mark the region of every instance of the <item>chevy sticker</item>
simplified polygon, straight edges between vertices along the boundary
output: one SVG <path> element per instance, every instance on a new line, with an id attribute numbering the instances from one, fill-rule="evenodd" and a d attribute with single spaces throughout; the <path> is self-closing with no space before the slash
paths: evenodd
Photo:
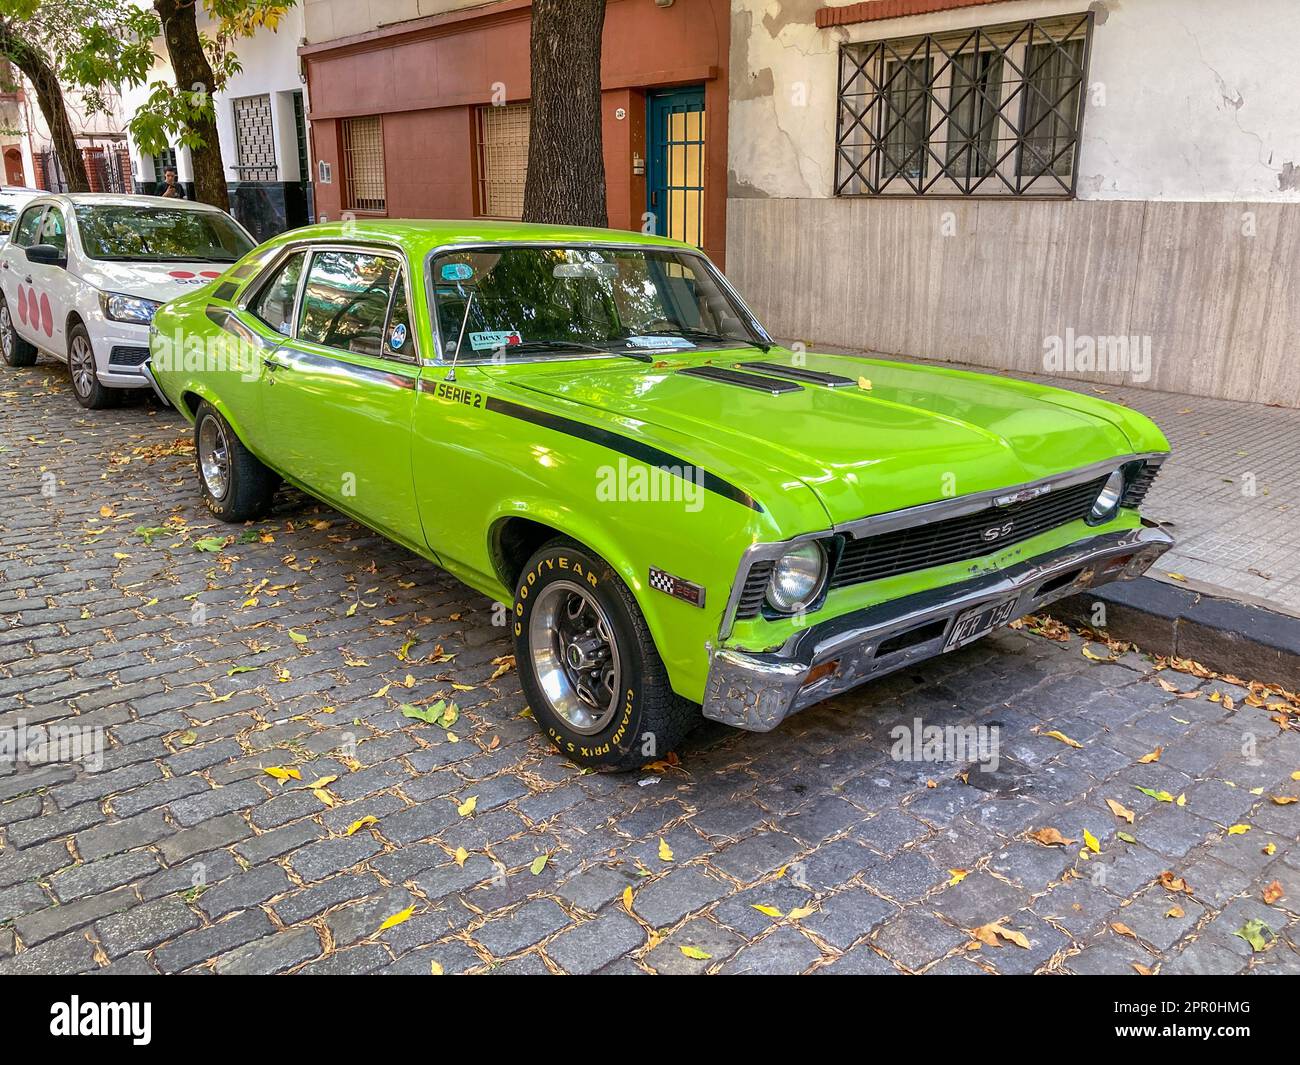
<path id="1" fill-rule="evenodd" d="M 464 263 L 450 263 L 442 265 L 441 272 L 442 280 L 457 282 L 469 280 L 473 275 L 472 267 Z"/>
<path id="2" fill-rule="evenodd" d="M 407 328 L 405 323 L 399 322 L 393 325 L 390 332 L 390 347 L 394 350 L 399 350 L 404 345 L 407 335 Z"/>
<path id="3" fill-rule="evenodd" d="M 472 349 L 477 351 L 490 350 L 518 345 L 522 342 L 522 338 L 518 331 L 481 331 L 469 333 Z"/>

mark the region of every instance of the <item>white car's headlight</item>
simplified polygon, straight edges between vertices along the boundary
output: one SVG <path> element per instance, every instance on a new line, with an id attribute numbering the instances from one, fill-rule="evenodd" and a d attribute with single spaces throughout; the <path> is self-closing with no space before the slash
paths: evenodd
<path id="1" fill-rule="evenodd" d="M 1123 467 L 1111 473 L 1098 495 L 1091 509 L 1087 521 L 1096 526 L 1112 519 L 1119 508 L 1125 491 L 1126 481 Z"/>
<path id="2" fill-rule="evenodd" d="M 767 602 L 775 610 L 784 614 L 793 613 L 811 604 L 821 592 L 826 576 L 827 565 L 825 552 L 819 544 L 811 542 L 794 547 L 775 561 L 766 593 Z"/>
<path id="3" fill-rule="evenodd" d="M 114 321 L 138 324 L 147 324 L 151 323 L 155 313 L 161 304 L 155 301 L 118 293 L 100 292 L 101 308 L 106 318 Z"/>

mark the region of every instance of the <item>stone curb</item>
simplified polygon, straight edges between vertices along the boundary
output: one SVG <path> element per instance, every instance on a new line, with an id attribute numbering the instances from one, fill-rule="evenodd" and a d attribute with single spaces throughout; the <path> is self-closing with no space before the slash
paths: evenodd
<path id="1" fill-rule="evenodd" d="M 1276 683 L 1290 690 L 1300 690 L 1300 618 L 1197 589 L 1176 586 L 1146 576 L 1133 581 L 1112 583 L 1060 601 L 1046 611 L 1061 620 L 1094 628 L 1094 604 L 1105 604 L 1105 628 L 1112 637 L 1134 643 L 1144 651 L 1196 660 L 1216 672 L 1230 673 L 1245 679 Z"/>

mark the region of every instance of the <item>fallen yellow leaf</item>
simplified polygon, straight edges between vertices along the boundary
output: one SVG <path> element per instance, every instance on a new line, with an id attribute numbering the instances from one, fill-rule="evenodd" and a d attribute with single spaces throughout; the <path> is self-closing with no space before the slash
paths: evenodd
<path id="1" fill-rule="evenodd" d="M 415 905 L 411 906 L 385 919 L 377 930 L 378 933 L 403 923 L 411 917 L 415 910 Z"/>
<path id="2" fill-rule="evenodd" d="M 751 904 L 753 908 L 766 915 L 774 919 L 780 919 L 783 915 L 779 909 L 768 905 L 758 904 Z"/>
<path id="3" fill-rule="evenodd" d="M 659 841 L 658 856 L 661 861 L 670 862 L 674 860 L 673 852 L 664 839 L 660 836 Z"/>
<path id="4" fill-rule="evenodd" d="M 458 814 L 463 817 L 471 815 L 476 808 L 477 800 L 477 796 L 470 796 L 457 807 Z"/>
<path id="5" fill-rule="evenodd" d="M 1135 816 L 1133 811 L 1125 807 L 1120 803 L 1111 799 L 1107 799 L 1106 802 L 1110 810 L 1115 816 L 1124 820 L 1129 824 L 1133 824 Z"/>
<path id="6" fill-rule="evenodd" d="M 353 822 L 346 830 L 345 836 L 351 836 L 364 827 L 378 823 L 378 818 L 373 815 L 367 815 Z"/>
<path id="7" fill-rule="evenodd" d="M 1083 832 L 1084 842 L 1088 849 L 1094 853 L 1100 853 L 1100 844 L 1097 838 L 1086 829 Z"/>
<path id="8" fill-rule="evenodd" d="M 678 950 L 686 957 L 695 960 L 710 960 L 712 955 L 700 949 L 693 946 L 680 946 Z"/>
<path id="9" fill-rule="evenodd" d="M 1082 748 L 1084 745 L 1078 742 L 1057 730 L 1052 730 L 1043 734 L 1058 740 L 1074 748 Z"/>
<path id="10" fill-rule="evenodd" d="M 1227 835 L 1241 835 L 1251 831 L 1251 826 L 1239 823 L 1229 827 L 1227 830 Z"/>
<path id="11" fill-rule="evenodd" d="M 1157 748 L 1145 755 L 1141 756 L 1138 760 L 1138 764 L 1150 764 L 1158 761 L 1161 756 L 1163 748 L 1158 746 Z"/>

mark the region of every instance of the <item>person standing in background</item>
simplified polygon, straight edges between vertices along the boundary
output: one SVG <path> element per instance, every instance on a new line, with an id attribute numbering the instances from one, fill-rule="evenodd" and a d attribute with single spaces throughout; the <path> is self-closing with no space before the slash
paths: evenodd
<path id="1" fill-rule="evenodd" d="M 164 172 L 163 188 L 159 195 L 165 198 L 187 199 L 184 190 L 178 182 L 176 169 L 168 168 Z"/>

